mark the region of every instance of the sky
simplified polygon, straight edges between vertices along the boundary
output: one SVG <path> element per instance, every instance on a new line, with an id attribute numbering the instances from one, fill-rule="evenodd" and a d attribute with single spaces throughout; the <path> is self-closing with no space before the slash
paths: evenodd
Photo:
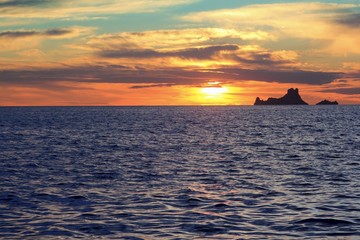
<path id="1" fill-rule="evenodd" d="M 0 0 L 0 106 L 105 106 L 158 105 L 252 105 L 257 97 L 264 99 L 283 96 L 289 88 L 298 88 L 303 99 L 311 105 L 325 99 L 346 104 L 360 104 L 360 1 L 331 1 L 215 0 L 54 0 Z"/>

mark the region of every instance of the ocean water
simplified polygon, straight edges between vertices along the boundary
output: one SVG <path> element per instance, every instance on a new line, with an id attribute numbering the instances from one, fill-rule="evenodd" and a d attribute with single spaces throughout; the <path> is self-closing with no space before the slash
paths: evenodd
<path id="1" fill-rule="evenodd" d="M 360 106 L 250 106 L 246 107 L 52 107 L 0 108 L 0 239 L 124 239 L 128 240 L 153 239 L 321 239 L 360 239 Z"/>

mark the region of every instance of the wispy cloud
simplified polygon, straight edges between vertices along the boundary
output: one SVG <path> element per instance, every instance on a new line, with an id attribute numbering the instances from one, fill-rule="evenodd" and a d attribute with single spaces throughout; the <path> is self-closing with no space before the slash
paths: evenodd
<path id="1" fill-rule="evenodd" d="M 176 85 L 177 84 L 173 84 L 169 83 L 171 84 L 167 83 L 169 84 L 157 84 L 141 85 L 137 85 L 129 87 L 131 89 L 135 89 L 150 88 L 165 87 L 171 87 Z"/>
<path id="2" fill-rule="evenodd" d="M 164 8 L 178 5 L 189 4 L 198 0 L 180 0 L 176 1 L 160 0 L 107 0 L 103 1 L 97 0 L 88 1 L 84 0 L 75 1 L 67 0 L 58 1 L 48 0 L 9 0 L 0 2 L 0 16 L 4 18 L 69 18 L 83 16 L 95 16 L 105 14 L 111 14 L 136 13 L 143 12 L 152 12 Z"/>
<path id="3" fill-rule="evenodd" d="M 182 17 L 182 20 L 194 22 L 209 22 L 216 23 L 227 26 L 232 26 L 236 28 L 239 26 L 265 26 L 272 27 L 275 29 L 281 29 L 285 32 L 290 32 L 307 36 L 309 33 L 305 30 L 310 30 L 312 34 L 315 29 L 322 30 L 317 34 L 321 34 L 323 29 L 323 24 L 331 23 L 332 20 L 336 19 L 340 16 L 344 17 L 354 16 L 354 14 L 351 10 L 355 9 L 360 6 L 359 4 L 336 4 L 320 3 L 316 2 L 312 3 L 298 3 L 259 4 L 249 5 L 243 7 L 232 9 L 224 9 L 209 11 L 191 13 Z M 321 25 L 309 25 L 310 22 L 319 24 L 322 23 Z M 306 26 L 309 28 L 299 28 Z"/>
<path id="4" fill-rule="evenodd" d="M 43 40 L 50 39 L 69 39 L 88 35 L 94 32 L 94 28 L 90 27 L 71 27 L 69 28 L 57 28 L 41 30 L 14 30 L 4 31 L 0 32 L 0 51 L 9 51 L 31 49 L 37 48 Z"/>
<path id="5" fill-rule="evenodd" d="M 228 64 L 225 65 L 239 65 L 254 68 L 258 67 L 267 68 L 275 66 L 281 67 L 283 65 L 296 65 L 296 54 L 284 51 L 280 52 L 272 52 L 264 50 L 249 50 L 244 47 L 236 45 L 214 45 L 210 46 L 193 48 L 189 48 L 167 51 L 160 51 L 152 49 L 132 49 L 121 48 L 118 50 L 103 50 L 98 53 L 98 56 L 104 58 L 127 59 L 131 62 L 131 59 L 151 59 L 177 58 L 184 60 L 197 61 L 195 65 L 199 65 L 203 61 L 214 61 L 214 64 L 220 64 L 223 62 Z"/>
<path id="6" fill-rule="evenodd" d="M 335 93 L 347 95 L 360 95 L 360 88 L 358 87 L 354 87 L 350 88 L 337 88 L 321 90 L 318 92 L 324 92 Z"/>
<path id="7" fill-rule="evenodd" d="M 24 84 L 45 85 L 48 83 L 69 81 L 70 82 L 107 83 L 157 84 L 192 85 L 206 84 L 209 80 L 223 82 L 238 82 L 250 80 L 268 82 L 320 85 L 332 82 L 342 77 L 342 73 L 320 72 L 293 70 L 284 71 L 268 70 L 254 70 L 235 68 L 202 69 L 194 70 L 164 68 L 155 70 L 144 70 L 140 71 L 136 69 L 127 68 L 91 66 L 85 67 L 64 68 L 60 69 L 35 70 L 29 71 L 16 70 L 0 71 L 0 83 L 17 84 Z"/>
<path id="8" fill-rule="evenodd" d="M 34 30 L 26 30 L 8 31 L 0 32 L 0 38 L 11 38 L 11 39 L 15 38 L 19 38 L 36 36 L 47 37 L 52 38 L 50 37 L 59 38 L 65 38 L 72 37 L 79 34 L 77 30 L 69 28 L 67 29 L 61 29 L 57 28 L 59 29 L 50 29 L 42 31 Z"/>
<path id="9" fill-rule="evenodd" d="M 212 46 L 195 48 L 191 48 L 174 51 L 166 51 L 162 52 L 150 49 L 146 50 L 131 50 L 129 51 L 125 49 L 121 50 L 112 50 L 114 51 L 108 50 L 102 51 L 100 54 L 101 57 L 112 58 L 156 58 L 171 57 L 175 57 L 189 59 L 212 59 L 213 56 L 223 51 L 234 51 L 238 50 L 238 46 L 234 45 L 224 45 L 222 46 Z"/>
<path id="10" fill-rule="evenodd" d="M 222 44 L 227 43 L 231 40 L 239 43 L 250 40 L 254 42 L 268 40 L 273 38 L 273 36 L 263 31 L 240 30 L 221 28 L 193 28 L 189 29 L 160 30 L 137 32 L 126 32 L 100 35 L 92 38 L 87 42 L 88 46 L 98 49 L 109 50 L 116 50 L 120 48 L 135 49 L 141 48 L 142 49 L 165 49 L 163 50 L 205 45 Z"/>
<path id="11" fill-rule="evenodd" d="M 280 3 L 276 4 L 262 4 L 245 6 L 240 8 L 232 9 L 225 9 L 193 13 L 183 16 L 182 20 L 202 24 L 207 23 L 216 26 L 224 26 L 236 29 L 243 28 L 263 29 L 270 34 L 275 36 L 279 39 L 290 39 L 299 38 L 319 41 L 323 41 L 322 50 L 328 54 L 334 54 L 341 55 L 345 53 L 355 53 L 360 54 L 360 49 L 355 46 L 360 46 L 360 32 L 358 31 L 360 10 L 360 4 L 301 3 Z"/>
<path id="12" fill-rule="evenodd" d="M 118 59 L 118 63 L 124 63 L 123 59 L 127 59 L 126 62 L 130 63 L 137 59 L 142 59 L 138 64 L 150 64 L 146 59 L 151 59 L 151 65 L 155 64 L 154 60 L 161 62 L 161 66 L 168 65 L 167 67 L 217 65 L 235 65 L 242 64 L 242 67 L 247 67 L 254 68 L 256 64 L 265 67 L 275 65 L 295 64 L 297 56 L 295 52 L 285 51 L 278 51 L 272 52 L 255 45 L 267 40 L 272 40 L 272 36 L 261 31 L 253 31 L 249 30 L 243 31 L 231 29 L 215 28 L 196 28 L 191 29 L 169 30 L 162 30 L 138 32 L 125 32 L 117 34 L 108 34 L 94 37 L 88 40 L 86 44 L 77 47 L 84 48 L 95 52 L 98 57 L 109 59 Z M 254 45 L 246 45 L 250 40 Z"/>
<path id="13" fill-rule="evenodd" d="M 55 5 L 56 3 L 56 1 L 50 0 L 4 0 L 0 1 L 0 8 L 15 7 L 27 7 L 44 6 Z"/>
<path id="14" fill-rule="evenodd" d="M 336 18 L 335 21 L 337 23 L 342 24 L 349 27 L 354 28 L 360 28 L 360 13 L 354 13 L 346 15 L 344 14 Z"/>
<path id="15" fill-rule="evenodd" d="M 331 72 L 310 71 L 294 70 L 285 70 L 281 71 L 277 70 L 270 70 L 254 69 L 254 70 L 234 68 L 226 68 L 222 69 L 216 69 L 217 72 L 221 72 L 227 75 L 229 74 L 234 75 L 234 79 L 243 80 L 250 80 L 267 82 L 288 83 L 306 84 L 313 85 L 321 85 L 325 84 L 330 83 L 341 77 L 342 77 L 343 73 Z"/>

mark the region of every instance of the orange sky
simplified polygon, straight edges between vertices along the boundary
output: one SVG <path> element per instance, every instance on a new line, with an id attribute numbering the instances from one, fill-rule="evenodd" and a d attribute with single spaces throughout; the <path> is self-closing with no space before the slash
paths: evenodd
<path id="1" fill-rule="evenodd" d="M 359 25 L 360 5 L 351 1 L 289 1 L 285 3 L 276 3 L 272 1 L 246 1 L 235 3 L 231 1 L 221 4 L 213 0 L 158 1 L 148 6 L 139 0 L 125 1 L 96 1 L 87 2 L 82 0 L 72 4 L 62 2 L 45 5 L 29 1 L 21 5 L 10 2 L 0 5 L 0 106 L 15 106 L 126 105 L 252 105 L 257 97 L 264 99 L 283 96 L 289 87 L 299 88 L 301 97 L 311 105 L 325 99 L 336 100 L 342 104 L 360 104 L 360 29 Z"/>

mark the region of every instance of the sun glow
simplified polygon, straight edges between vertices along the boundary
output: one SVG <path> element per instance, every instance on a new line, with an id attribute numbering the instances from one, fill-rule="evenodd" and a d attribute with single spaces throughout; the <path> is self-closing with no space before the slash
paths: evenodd
<path id="1" fill-rule="evenodd" d="M 208 97 L 213 98 L 217 98 L 221 97 L 221 95 L 227 92 L 227 88 L 224 87 L 220 85 L 220 82 L 207 82 L 209 83 L 205 86 L 201 88 L 201 92 Z"/>
<path id="2" fill-rule="evenodd" d="M 222 87 L 219 87 L 216 86 L 212 87 L 205 87 L 201 89 L 202 93 L 206 94 L 204 95 L 213 96 L 218 96 L 226 92 L 226 88 Z"/>

